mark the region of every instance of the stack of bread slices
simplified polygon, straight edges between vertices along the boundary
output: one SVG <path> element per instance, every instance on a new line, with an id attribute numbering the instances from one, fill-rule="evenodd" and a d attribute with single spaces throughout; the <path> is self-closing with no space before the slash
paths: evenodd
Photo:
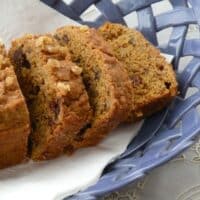
<path id="1" fill-rule="evenodd" d="M 41 35 L 33 35 L 29 34 L 14 40 L 8 53 L 6 53 L 4 46 L 0 45 L 0 169 L 23 162 L 30 158 L 37 161 L 51 159 L 63 154 L 71 154 L 77 149 L 98 144 L 112 130 L 122 123 L 132 123 L 149 116 L 167 106 L 177 94 L 177 84 L 173 68 L 160 53 L 158 49 L 153 46 L 137 31 L 118 24 L 107 23 L 96 29 L 85 26 L 68 26 L 60 28 L 51 34 Z"/>

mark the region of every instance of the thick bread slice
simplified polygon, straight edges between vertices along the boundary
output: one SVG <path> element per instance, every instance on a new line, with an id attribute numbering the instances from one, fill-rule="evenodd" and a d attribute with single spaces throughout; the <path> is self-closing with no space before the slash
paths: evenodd
<path id="1" fill-rule="evenodd" d="M 171 65 L 167 63 L 164 57 L 160 53 L 158 49 L 157 49 L 146 40 L 141 33 L 133 29 L 128 28 L 119 24 L 107 23 L 100 27 L 98 31 L 111 46 L 115 56 L 122 62 L 123 62 L 126 69 L 132 82 L 133 93 L 132 100 L 132 112 L 129 119 L 134 121 L 143 118 L 152 114 L 160 110 L 164 107 L 176 96 L 177 92 L 177 84 L 174 72 Z"/>
<path id="2" fill-rule="evenodd" d="M 44 160 L 53 158 L 65 152 L 70 153 L 74 151 L 73 140 L 77 138 L 79 131 L 89 123 L 91 118 L 91 111 L 86 91 L 81 77 L 82 69 L 73 63 L 71 61 L 67 47 L 60 46 L 56 40 L 51 35 L 38 36 L 28 35 L 20 39 L 13 41 L 10 51 L 10 57 L 13 63 L 23 92 L 26 98 L 31 117 L 32 127 L 33 128 L 31 136 L 32 156 L 33 160 Z"/>
<path id="3" fill-rule="evenodd" d="M 91 105 L 94 111 L 94 116 L 90 125 L 85 127 L 79 134 L 80 138 L 77 138 L 77 146 L 88 146 L 97 144 L 103 138 L 113 129 L 119 125 L 119 124 L 127 119 L 130 108 L 130 101 L 132 96 L 131 83 L 125 69 L 119 61 L 114 57 L 110 48 L 100 35 L 99 35 L 95 29 L 91 29 L 86 26 L 79 27 L 77 26 L 69 26 L 58 29 L 54 36 L 63 46 L 67 46 L 71 52 L 73 61 L 83 69 L 83 79 L 88 92 Z"/>
<path id="4" fill-rule="evenodd" d="M 14 69 L 9 60 L 6 53 L 4 46 L 0 43 L 0 168 L 2 168 L 17 164 L 26 160 L 28 147 L 28 136 L 30 132 L 30 126 L 29 115 L 27 107 L 24 98 L 22 94 L 15 74 Z"/>

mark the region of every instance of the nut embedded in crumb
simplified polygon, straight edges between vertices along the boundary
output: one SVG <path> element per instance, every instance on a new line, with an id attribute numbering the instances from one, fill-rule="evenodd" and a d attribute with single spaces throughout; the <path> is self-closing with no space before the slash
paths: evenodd
<path id="1" fill-rule="evenodd" d="M 136 45 L 136 41 L 134 37 L 130 37 L 128 43 L 134 45 L 132 46 Z"/>
<path id="2" fill-rule="evenodd" d="M 48 65 L 55 67 L 58 67 L 56 68 L 60 67 L 60 64 L 58 60 L 54 59 L 48 59 L 47 64 Z"/>
<path id="3" fill-rule="evenodd" d="M 142 118 L 143 114 L 141 111 L 137 111 L 139 112 L 136 112 L 136 116 L 140 118 L 141 116 Z"/>
<path id="4" fill-rule="evenodd" d="M 89 27 L 85 25 L 81 26 L 80 25 L 80 30 L 85 31 L 89 30 Z"/>
<path id="5" fill-rule="evenodd" d="M 79 67 L 75 65 L 74 64 L 71 68 L 71 71 L 76 75 L 80 75 L 82 72 L 82 68 Z"/>
<path id="6" fill-rule="evenodd" d="M 39 46 L 45 45 L 51 43 L 52 40 L 48 37 L 44 36 L 39 37 L 36 41 L 36 47 L 41 47 Z"/>
<path id="7" fill-rule="evenodd" d="M 70 89 L 70 85 L 64 82 L 58 82 L 57 85 L 58 88 L 65 91 L 65 92 L 69 92 L 71 88 Z"/>
<path id="8" fill-rule="evenodd" d="M 14 77 L 10 76 L 6 77 L 5 81 L 5 85 L 7 89 L 11 90 L 15 89 L 15 81 Z"/>
<path id="9" fill-rule="evenodd" d="M 59 48 L 56 47 L 51 45 L 46 45 L 44 48 L 45 51 L 49 53 L 58 53 L 59 52 Z"/>
<path id="10" fill-rule="evenodd" d="M 44 41 L 44 37 L 39 37 L 36 41 L 36 47 L 40 47 L 43 43 Z"/>

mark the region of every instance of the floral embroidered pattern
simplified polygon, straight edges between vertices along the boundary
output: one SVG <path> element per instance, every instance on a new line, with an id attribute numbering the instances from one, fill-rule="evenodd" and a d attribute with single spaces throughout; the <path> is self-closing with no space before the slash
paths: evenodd
<path id="1" fill-rule="evenodd" d="M 148 176 L 145 176 L 144 178 L 139 181 L 134 185 L 133 186 L 128 188 L 127 190 L 123 190 L 119 192 L 115 192 L 108 196 L 103 199 L 106 200 L 140 200 L 139 195 L 140 192 L 144 189 L 145 185 L 148 180 Z"/>
<path id="2" fill-rule="evenodd" d="M 149 178 L 150 177 L 146 176 L 131 187 L 126 188 L 119 192 L 115 192 L 108 196 L 103 199 L 106 200 L 147 200 L 143 198 L 142 199 L 141 192 L 146 189 L 145 188 L 147 182 Z M 200 163 L 200 138 L 198 142 L 196 142 L 188 151 L 188 152 L 192 153 L 188 155 L 187 152 L 183 154 L 178 155 L 178 156 L 170 161 L 169 164 L 171 163 L 178 162 L 183 162 L 187 163 L 189 160 L 190 164 L 191 162 L 196 165 L 199 165 Z M 180 194 L 177 194 L 177 196 L 176 200 L 199 200 L 200 198 L 200 185 L 198 185 L 188 189 Z M 200 173 L 199 176 L 200 178 Z"/>
<path id="3" fill-rule="evenodd" d="M 200 164 L 200 139 L 192 148 L 193 151 L 194 149 L 195 155 L 192 159 L 192 161 Z"/>
<path id="4" fill-rule="evenodd" d="M 180 195 L 177 199 L 178 200 L 199 200 L 200 196 L 200 185 L 196 186 L 195 186 L 189 189 Z"/>

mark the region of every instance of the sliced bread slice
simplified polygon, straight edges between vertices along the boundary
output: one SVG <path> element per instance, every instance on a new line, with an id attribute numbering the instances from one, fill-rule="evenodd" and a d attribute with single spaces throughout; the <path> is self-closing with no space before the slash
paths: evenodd
<path id="1" fill-rule="evenodd" d="M 54 36 L 60 43 L 62 45 L 68 47 L 72 55 L 72 60 L 83 69 L 83 79 L 88 92 L 91 105 L 94 111 L 93 119 L 90 125 L 85 127 L 79 134 L 77 138 L 77 145 L 78 147 L 94 145 L 100 142 L 107 134 L 121 123 L 127 119 L 130 108 L 130 102 L 132 95 L 131 82 L 125 69 L 121 63 L 114 57 L 110 48 L 101 36 L 97 32 L 95 29 L 91 29 L 86 26 L 67 26 L 57 30 Z"/>
<path id="2" fill-rule="evenodd" d="M 51 159 L 63 153 L 70 153 L 74 151 L 73 140 L 79 136 L 78 133 L 83 128 L 91 121 L 91 109 L 89 103 L 87 94 L 81 77 L 82 69 L 80 68 L 71 61 L 67 47 L 60 46 L 56 40 L 52 36 L 48 35 L 41 36 L 27 35 L 22 38 L 13 41 L 9 54 L 13 64 L 14 64 L 16 73 L 23 92 L 26 98 L 31 118 L 32 125 L 31 144 L 32 151 L 31 155 L 34 160 L 42 160 Z"/>
<path id="3" fill-rule="evenodd" d="M 177 92 L 177 83 L 174 71 L 171 64 L 167 63 L 164 57 L 160 53 L 160 51 L 147 41 L 141 33 L 133 29 L 131 29 L 119 24 L 110 23 L 106 23 L 98 29 L 99 32 L 103 37 L 111 46 L 115 56 L 120 60 L 127 71 L 132 82 L 133 93 L 132 100 L 132 112 L 129 119 L 135 121 L 148 116 L 160 110 L 166 106 L 176 96 Z"/>

